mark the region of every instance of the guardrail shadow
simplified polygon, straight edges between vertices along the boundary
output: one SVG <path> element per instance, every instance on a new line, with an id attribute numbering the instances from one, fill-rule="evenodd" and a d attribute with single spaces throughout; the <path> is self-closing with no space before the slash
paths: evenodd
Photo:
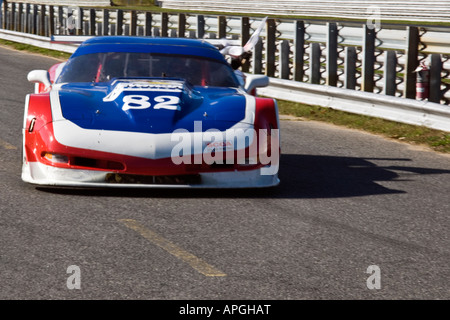
<path id="1" fill-rule="evenodd" d="M 59 194 L 85 196 L 161 198 L 264 198 L 325 198 L 352 197 L 387 194 L 398 194 L 405 193 L 405 191 L 388 188 L 378 183 L 384 181 L 403 181 L 395 171 L 404 171 L 419 174 L 449 174 L 450 170 L 424 168 L 407 166 L 410 159 L 366 158 L 331 156 L 290 154 L 282 154 L 279 175 L 281 182 L 278 187 L 259 189 L 223 189 L 219 190 L 199 189 L 81 189 L 36 188 L 43 191 Z M 378 166 L 370 160 L 386 161 L 387 166 Z M 401 161 L 405 162 L 405 166 L 389 166 L 389 162 L 397 163 Z"/>

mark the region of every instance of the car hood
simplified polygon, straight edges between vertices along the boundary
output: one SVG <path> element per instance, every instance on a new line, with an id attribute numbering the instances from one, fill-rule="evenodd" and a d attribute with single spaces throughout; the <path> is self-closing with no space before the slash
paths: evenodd
<path id="1" fill-rule="evenodd" d="M 57 88 L 58 92 L 61 111 L 63 118 L 84 129 L 120 131 L 146 133 L 170 133 L 181 128 L 190 132 L 198 131 L 198 121 L 201 121 L 202 131 L 213 129 L 223 131 L 244 120 L 246 115 L 246 106 L 248 98 L 240 88 L 222 88 L 192 87 L 183 80 L 153 79 L 115 79 L 108 83 L 98 83 L 94 84 L 80 83 L 62 84 Z"/>

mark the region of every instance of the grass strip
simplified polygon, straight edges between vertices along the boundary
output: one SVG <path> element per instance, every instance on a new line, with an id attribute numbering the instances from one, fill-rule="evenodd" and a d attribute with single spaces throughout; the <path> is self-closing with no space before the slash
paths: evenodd
<path id="1" fill-rule="evenodd" d="M 43 48 L 38 47 L 26 44 L 19 43 L 7 40 L 0 39 L 0 45 L 6 46 L 16 50 L 29 52 L 43 55 L 55 58 L 64 60 L 69 58 L 71 54 L 54 50 Z"/>

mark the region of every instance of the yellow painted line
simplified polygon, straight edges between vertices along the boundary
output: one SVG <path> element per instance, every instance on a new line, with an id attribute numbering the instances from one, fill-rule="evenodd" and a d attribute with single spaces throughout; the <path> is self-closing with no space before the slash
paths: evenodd
<path id="1" fill-rule="evenodd" d="M 219 270 L 218 270 L 201 259 L 190 253 L 184 250 L 175 244 L 167 240 L 161 236 L 145 227 L 138 222 L 132 219 L 120 219 L 119 221 L 129 228 L 137 232 L 145 238 L 174 256 L 189 264 L 193 268 L 197 271 L 206 276 L 211 277 L 223 277 L 227 275 Z"/>
<path id="2" fill-rule="evenodd" d="M 9 144 L 8 142 L 4 141 L 1 139 L 0 140 L 0 147 L 5 148 L 3 149 L 14 150 L 18 148 L 13 145 Z"/>

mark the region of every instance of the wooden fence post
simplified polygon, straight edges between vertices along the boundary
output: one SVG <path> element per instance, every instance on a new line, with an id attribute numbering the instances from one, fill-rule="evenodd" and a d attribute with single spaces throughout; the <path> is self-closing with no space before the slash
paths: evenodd
<path id="1" fill-rule="evenodd" d="M 49 8 L 49 35 L 51 36 L 55 34 L 55 29 L 56 31 L 55 24 L 55 9 L 53 5 L 50 5 Z"/>
<path id="2" fill-rule="evenodd" d="M 283 79 L 289 79 L 290 73 L 290 45 L 289 40 L 283 40 L 280 46 L 280 78 Z"/>
<path id="3" fill-rule="evenodd" d="M 267 28 L 266 51 L 266 75 L 270 77 L 274 77 L 275 75 L 275 71 L 276 67 L 275 63 L 276 59 L 275 60 L 276 52 L 276 27 L 275 20 L 273 19 L 268 19 L 267 22 Z"/>
<path id="4" fill-rule="evenodd" d="M 44 36 L 45 36 L 45 25 L 46 9 L 46 5 L 40 5 L 39 23 L 39 35 Z"/>
<path id="5" fill-rule="evenodd" d="M 146 12 L 145 15 L 145 36 L 152 36 L 152 13 L 150 12 Z"/>
<path id="6" fill-rule="evenodd" d="M 416 73 L 414 72 L 418 65 L 418 58 L 419 34 L 419 30 L 417 27 L 407 26 L 407 40 L 406 61 L 405 65 L 404 86 L 404 97 L 414 99 L 416 95 Z"/>
<path id="7" fill-rule="evenodd" d="M 226 38 L 227 24 L 226 17 L 224 16 L 219 16 L 218 19 L 218 37 L 219 39 Z"/>
<path id="8" fill-rule="evenodd" d="M 327 61 L 326 65 L 327 73 L 326 84 L 332 86 L 337 86 L 337 71 L 338 49 L 338 31 L 336 23 L 327 23 Z"/>
<path id="9" fill-rule="evenodd" d="M 395 96 L 397 88 L 396 76 L 397 70 L 397 63 L 398 61 L 397 56 L 395 51 L 386 51 L 384 67 L 384 90 L 386 95 Z"/>
<path id="10" fill-rule="evenodd" d="M 57 12 L 58 16 L 58 18 L 59 34 L 65 34 L 64 25 L 64 17 L 63 19 L 64 10 L 62 6 L 58 6 Z"/>
<path id="11" fill-rule="evenodd" d="M 35 4 L 33 4 L 33 8 L 32 21 L 32 34 L 37 34 L 37 21 L 38 6 Z"/>
<path id="12" fill-rule="evenodd" d="M 376 32 L 375 28 L 370 28 L 366 25 L 364 25 L 363 55 L 362 76 L 362 91 L 373 92 L 375 85 L 374 76 L 375 52 L 375 46 Z"/>
<path id="13" fill-rule="evenodd" d="M 203 39 L 205 32 L 205 19 L 203 15 L 198 15 L 197 18 L 197 32 L 196 37 L 199 39 Z"/>
<path id="14" fill-rule="evenodd" d="M 20 32 L 23 32 L 23 23 L 22 25 L 23 19 L 23 12 L 24 4 L 22 3 L 18 3 L 18 7 L 17 18 L 16 30 Z"/>
<path id="15" fill-rule="evenodd" d="M 90 9 L 89 12 L 89 34 L 91 35 L 95 35 L 96 33 L 96 10 L 94 9 Z"/>
<path id="16" fill-rule="evenodd" d="M 107 35 L 109 34 L 109 10 L 107 9 L 103 9 L 103 13 L 102 30 L 102 34 L 106 36 Z"/>
<path id="17" fill-rule="evenodd" d="M 242 47 L 247 43 L 250 38 L 250 18 L 248 17 L 242 17 L 241 20 L 241 36 L 240 34 L 241 40 L 241 45 Z"/>
<path id="18" fill-rule="evenodd" d="M 124 26 L 123 28 L 124 20 L 124 15 L 123 10 L 119 9 L 118 11 L 117 9 L 116 27 L 116 35 L 120 36 L 124 34 Z"/>
<path id="19" fill-rule="evenodd" d="M 26 3 L 28 4 L 25 4 L 24 21 L 24 28 L 23 28 L 25 33 L 31 33 L 30 22 L 30 4 Z"/>
<path id="20" fill-rule="evenodd" d="M 254 56 L 253 63 L 253 73 L 256 74 L 262 74 L 263 72 L 262 63 L 263 65 L 263 43 L 262 39 L 259 39 L 259 40 L 255 46 L 254 51 L 254 53 L 253 58 Z"/>
<path id="21" fill-rule="evenodd" d="M 344 77 L 345 75 L 344 84 L 344 88 L 353 90 L 356 89 L 356 74 L 357 56 L 357 52 L 355 47 L 346 47 L 345 50 L 345 56 Z"/>
<path id="22" fill-rule="evenodd" d="M 178 36 L 179 38 L 183 38 L 185 37 L 186 29 L 186 14 L 180 13 L 178 16 Z"/>
<path id="23" fill-rule="evenodd" d="M 250 38 L 250 21 L 249 17 L 242 17 L 241 20 L 241 45 L 243 48 Z M 242 66 L 241 68 L 243 72 L 249 72 L 250 68 L 250 62 L 248 59 Z"/>
<path id="24" fill-rule="evenodd" d="M 10 17 L 9 22 L 9 30 L 13 30 L 15 29 L 16 15 L 16 3 L 14 2 L 12 2 L 11 5 Z"/>
<path id="25" fill-rule="evenodd" d="M 167 12 L 163 12 L 162 14 L 161 12 L 161 37 L 168 37 L 169 31 L 168 33 L 169 17 Z"/>
<path id="26" fill-rule="evenodd" d="M 4 1 L 2 8 L 2 27 L 3 29 L 7 29 L 7 22 L 8 8 L 8 4 L 5 2 Z"/>
<path id="27" fill-rule="evenodd" d="M 321 48 L 319 43 L 312 43 L 311 45 L 310 66 L 310 82 L 313 84 L 320 84 L 321 74 Z"/>
<path id="28" fill-rule="evenodd" d="M 294 73 L 293 77 L 295 81 L 303 81 L 304 75 L 304 65 L 305 43 L 305 27 L 303 21 L 296 21 L 295 24 L 294 47 L 294 52 L 293 73 Z"/>
<path id="29" fill-rule="evenodd" d="M 83 35 L 84 33 L 84 29 L 83 31 L 84 25 L 84 9 L 80 7 L 77 7 L 77 17 L 76 30 L 76 34 L 79 35 Z"/>
<path id="30" fill-rule="evenodd" d="M 131 18 L 130 23 L 130 33 L 128 33 L 132 36 L 136 36 L 137 28 L 137 12 L 134 10 L 133 9 L 130 13 Z"/>
<path id="31" fill-rule="evenodd" d="M 431 54 L 430 76 L 429 89 L 429 101 L 431 102 L 440 103 L 441 97 L 442 96 L 441 89 L 441 74 L 443 66 L 442 60 L 440 54 Z"/>

